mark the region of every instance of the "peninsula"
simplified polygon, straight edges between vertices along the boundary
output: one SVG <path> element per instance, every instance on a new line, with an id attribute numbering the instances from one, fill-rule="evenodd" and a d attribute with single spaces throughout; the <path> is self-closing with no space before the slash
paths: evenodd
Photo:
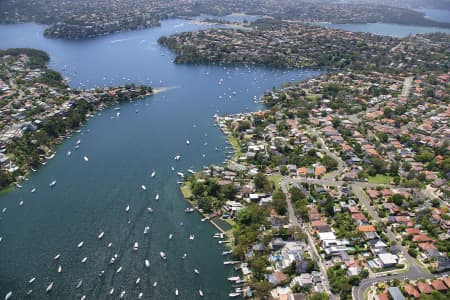
<path id="1" fill-rule="evenodd" d="M 20 187 L 19 181 L 30 172 L 54 156 L 56 145 L 61 142 L 84 123 L 95 111 L 123 101 L 128 101 L 153 94 L 152 87 L 130 85 L 115 87 L 81 90 L 69 88 L 65 81 L 59 73 L 46 67 L 50 57 L 43 51 L 31 49 L 9 49 L 0 51 L 0 188 L 4 188 L 14 182 Z"/>

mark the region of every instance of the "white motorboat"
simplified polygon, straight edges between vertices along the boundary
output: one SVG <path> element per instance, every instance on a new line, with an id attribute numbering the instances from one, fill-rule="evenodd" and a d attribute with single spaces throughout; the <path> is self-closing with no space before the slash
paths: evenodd
<path id="1" fill-rule="evenodd" d="M 59 265 L 57 271 L 59 273 L 63 272 L 62 271 L 62 267 L 63 266 Z"/>
<path id="2" fill-rule="evenodd" d="M 7 209 L 8 208 L 3 208 L 2 211 L 2 213 L 5 213 Z"/>
<path id="3" fill-rule="evenodd" d="M 147 208 L 148 212 L 153 213 L 153 209 L 150 207 Z"/>
<path id="4" fill-rule="evenodd" d="M 152 178 L 156 176 L 156 172 L 154 170 L 151 174 L 151 176 Z"/>
<path id="5" fill-rule="evenodd" d="M 181 158 L 181 156 L 179 155 L 177 155 L 173 158 L 176 160 L 180 160 Z"/>
<path id="6" fill-rule="evenodd" d="M 173 233 L 169 234 L 169 239 L 170 241 L 173 237 L 173 234 L 171 234 Z"/>
<path id="7" fill-rule="evenodd" d="M 189 207 L 185 209 L 185 213 L 191 213 L 195 211 L 195 209 L 191 207 Z"/>
<path id="8" fill-rule="evenodd" d="M 138 251 L 139 246 L 138 242 L 135 242 L 133 246 L 133 250 L 136 251 Z"/>
<path id="9" fill-rule="evenodd" d="M 82 241 L 76 246 L 79 248 L 83 247 L 84 243 L 84 241 Z"/>
<path id="10" fill-rule="evenodd" d="M 146 226 L 144 229 L 144 235 L 148 234 L 150 229 L 149 226 Z"/>
<path id="11" fill-rule="evenodd" d="M 195 235 L 194 234 L 190 234 L 189 239 L 190 240 L 194 240 L 195 239 Z"/>
<path id="12" fill-rule="evenodd" d="M 175 295 L 178 296 L 179 294 L 179 292 L 177 288 L 175 290 Z"/>
<path id="13" fill-rule="evenodd" d="M 109 295 L 113 295 L 115 290 L 113 289 L 115 288 L 111 288 L 109 292 Z"/>
<path id="14" fill-rule="evenodd" d="M 236 281 L 240 280 L 240 277 L 238 276 L 231 276 L 233 277 L 228 277 L 227 280 L 235 282 Z"/>
<path id="15" fill-rule="evenodd" d="M 184 174 L 181 172 L 177 172 L 177 175 L 183 178 L 184 178 Z"/>
<path id="16" fill-rule="evenodd" d="M 110 260 L 110 264 L 114 264 L 118 257 L 118 254 L 114 254 L 111 258 Z"/>
<path id="17" fill-rule="evenodd" d="M 147 187 L 145 185 L 141 185 L 141 189 L 145 191 L 146 189 L 147 191 Z"/>
<path id="18" fill-rule="evenodd" d="M 122 270 L 123 269 L 121 265 L 116 271 L 116 273 L 120 273 Z"/>
<path id="19" fill-rule="evenodd" d="M 86 257 L 84 257 L 81 262 L 84 264 L 84 262 L 85 264 L 88 258 Z"/>
<path id="20" fill-rule="evenodd" d="M 140 277 L 138 277 L 135 282 L 136 286 L 137 285 L 139 284 L 141 280 Z"/>
<path id="21" fill-rule="evenodd" d="M 150 261 L 147 259 L 146 258 L 144 264 L 145 262 L 145 267 L 148 268 L 150 267 Z"/>
<path id="22" fill-rule="evenodd" d="M 98 236 L 98 239 L 100 240 L 105 236 L 103 235 L 105 234 L 103 230 Z"/>
<path id="23" fill-rule="evenodd" d="M 48 293 L 52 290 L 54 283 L 52 282 L 47 286 L 46 291 Z"/>
<path id="24" fill-rule="evenodd" d="M 4 299 L 7 300 L 11 298 L 13 294 L 12 290 L 11 292 L 10 290 L 6 295 Z"/>
<path id="25" fill-rule="evenodd" d="M 229 293 L 229 297 L 232 298 L 233 298 L 237 297 L 241 295 L 241 293 L 235 292 L 231 292 L 233 293 Z"/>
<path id="26" fill-rule="evenodd" d="M 172 165 L 171 167 L 171 170 L 174 171 L 175 171 L 175 169 Z"/>
<path id="27" fill-rule="evenodd" d="M 125 212 L 129 212 L 130 208 L 130 207 L 128 204 L 125 209 Z"/>
<path id="28" fill-rule="evenodd" d="M 190 141 L 188 140 L 186 140 L 186 144 L 189 145 L 190 143 Z"/>
<path id="29" fill-rule="evenodd" d="M 222 255 L 228 255 L 232 253 L 232 250 L 228 250 L 230 251 L 224 251 L 223 250 Z"/>
<path id="30" fill-rule="evenodd" d="M 87 156 L 85 156 L 83 157 L 84 161 L 88 162 L 89 160 Z"/>
<path id="31" fill-rule="evenodd" d="M 166 254 L 165 253 L 161 251 L 160 254 L 161 258 L 165 260 L 167 259 Z"/>
<path id="32" fill-rule="evenodd" d="M 58 260 L 59 259 L 61 255 L 59 254 L 57 254 L 54 258 L 54 260 Z"/>
<path id="33" fill-rule="evenodd" d="M 113 247 L 112 246 L 112 242 L 111 242 L 106 246 L 109 248 Z"/>
<path id="34" fill-rule="evenodd" d="M 187 171 L 192 174 L 195 174 L 195 171 L 191 169 L 188 169 Z"/>
<path id="35" fill-rule="evenodd" d="M 156 192 L 155 199 L 158 200 L 159 200 L 159 196 L 160 197 L 158 192 L 157 194 Z"/>
<path id="36" fill-rule="evenodd" d="M 56 184 L 56 180 L 53 180 L 49 185 L 50 187 L 54 187 Z"/>
<path id="37" fill-rule="evenodd" d="M 102 269 L 98 275 L 98 277 L 102 277 L 104 275 L 105 271 L 103 270 Z"/>
<path id="38" fill-rule="evenodd" d="M 33 277 L 27 282 L 31 284 L 32 283 L 36 280 L 36 277 Z"/>
<path id="39" fill-rule="evenodd" d="M 199 270 L 198 269 L 194 269 L 194 273 L 197 274 L 199 274 Z"/>
<path id="40" fill-rule="evenodd" d="M 36 191 L 36 188 L 33 187 L 30 192 L 33 193 Z"/>
<path id="41" fill-rule="evenodd" d="M 83 283 L 83 280 L 80 280 L 76 286 L 77 289 L 81 287 Z"/>
<path id="42" fill-rule="evenodd" d="M 82 300 L 86 300 L 86 297 L 88 296 L 84 295 L 79 299 Z"/>
<path id="43" fill-rule="evenodd" d="M 30 294 L 34 291 L 31 289 L 27 291 L 26 294 L 27 295 L 32 295 Z"/>
<path id="44" fill-rule="evenodd" d="M 157 281 L 155 281 L 154 280 L 153 287 L 156 287 L 157 285 Z"/>
<path id="45" fill-rule="evenodd" d="M 141 291 L 138 295 L 138 299 L 142 299 L 143 298 L 143 294 Z"/>
<path id="46" fill-rule="evenodd" d="M 204 295 L 202 290 L 200 288 L 199 291 L 198 291 L 200 296 L 203 297 Z"/>
<path id="47" fill-rule="evenodd" d="M 81 140 L 77 140 L 76 145 L 79 145 L 81 142 Z"/>
<path id="48" fill-rule="evenodd" d="M 180 258 L 185 259 L 187 257 L 187 253 L 184 253 L 182 257 Z"/>
<path id="49" fill-rule="evenodd" d="M 71 151 L 67 151 L 67 156 L 71 156 Z"/>
<path id="50" fill-rule="evenodd" d="M 24 201 L 20 201 L 19 204 L 19 206 L 22 206 L 24 203 Z"/>

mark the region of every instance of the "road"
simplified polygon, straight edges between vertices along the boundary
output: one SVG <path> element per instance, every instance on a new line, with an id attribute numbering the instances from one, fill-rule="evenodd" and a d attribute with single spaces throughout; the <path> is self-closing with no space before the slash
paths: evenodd
<path id="1" fill-rule="evenodd" d="M 322 149 L 325 151 L 326 155 L 327 155 L 334 159 L 338 163 L 337 170 L 327 173 L 322 177 L 326 179 L 334 178 L 340 174 L 344 170 L 345 166 L 345 162 L 338 156 L 331 151 L 329 149 L 325 142 L 322 138 L 315 130 L 311 129 L 311 133 L 314 135 L 321 145 Z"/>
<path id="2" fill-rule="evenodd" d="M 308 239 L 308 243 L 311 255 L 313 259 L 318 265 L 321 271 L 323 278 L 322 284 L 325 290 L 328 294 L 332 295 L 331 299 L 335 298 L 331 292 L 329 288 L 329 283 L 326 268 L 314 244 L 313 239 L 308 231 L 304 229 L 302 225 L 298 222 L 290 197 L 287 197 L 288 212 L 290 223 L 294 226 L 296 226 L 301 229 L 303 233 L 307 235 Z M 281 188 L 285 194 L 288 194 L 289 186 L 290 181 L 285 178 L 280 183 Z"/>

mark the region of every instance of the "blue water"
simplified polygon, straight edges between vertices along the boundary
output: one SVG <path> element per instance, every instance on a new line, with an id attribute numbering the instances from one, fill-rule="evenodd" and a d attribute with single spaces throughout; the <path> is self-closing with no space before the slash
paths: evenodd
<path id="1" fill-rule="evenodd" d="M 450 23 L 450 6 L 449 9 L 432 9 L 426 8 L 416 9 L 417 11 L 425 13 L 425 17 L 435 21 L 442 22 Z"/>
<path id="2" fill-rule="evenodd" d="M 187 206 L 178 188 L 176 171 L 185 172 L 189 168 L 198 170 L 213 163 L 221 164 L 225 156 L 225 138 L 213 124 L 212 114 L 233 113 L 260 109 L 253 101 L 253 96 L 260 96 L 263 92 L 288 81 L 296 81 L 319 75 L 318 71 L 302 70 L 284 71 L 250 67 L 234 67 L 183 65 L 173 65 L 174 54 L 156 44 L 157 37 L 187 30 L 196 30 L 206 27 L 192 24 L 187 20 L 164 21 L 161 27 L 145 30 L 122 33 L 86 41 L 71 41 L 47 39 L 42 36 L 44 26 L 33 24 L 9 25 L 0 26 L 0 48 L 29 47 L 45 50 L 51 55 L 50 66 L 69 78 L 71 87 L 92 87 L 132 83 L 172 88 L 166 92 L 134 102 L 122 104 L 119 118 L 113 107 L 103 111 L 90 120 L 81 131 L 58 147 L 56 157 L 30 176 L 21 188 L 0 197 L 0 209 L 7 208 L 6 212 L 0 215 L 0 236 L 4 237 L 0 245 L 0 297 L 13 290 L 13 299 L 23 299 L 29 288 L 33 290 L 30 299 L 77 299 L 86 294 L 88 299 L 107 299 L 109 290 L 115 287 L 115 299 L 122 290 L 126 290 L 126 299 L 136 299 L 139 292 L 144 292 L 144 299 L 199 299 L 198 289 L 202 288 L 206 299 L 227 299 L 232 287 L 226 279 L 234 270 L 223 265 L 222 248 L 212 236 L 215 230 L 210 224 L 202 223 L 200 215 L 183 213 Z M 118 262 L 110 266 L 109 261 L 114 252 L 120 255 Z M 47 294 L 44 290 L 51 281 L 55 283 L 52 292 Z M 143 236 L 144 226 L 150 226 L 150 235 Z M 144 267 L 146 257 L 152 262 L 149 270 Z M 161 250 L 169 257 L 164 262 L 159 256 Z M 137 240 L 140 250 L 134 253 L 132 247 Z M 105 230 L 105 237 L 99 241 L 96 235 Z M 48 186 L 52 180 L 58 181 L 54 189 Z M 83 282 L 81 289 L 74 288 L 81 278 Z M 86 243 L 80 250 L 77 245 L 82 239 Z M 59 252 L 62 257 L 56 262 L 52 259 Z M 84 265 L 80 262 L 85 255 L 89 259 Z M 77 140 L 81 141 L 79 150 L 74 149 Z M 174 161 L 174 155 L 181 155 L 181 161 Z M 37 278 L 33 284 L 27 284 L 31 277 Z M 144 183 L 148 189 L 144 192 L 139 188 Z M 153 207 L 153 214 L 147 213 L 147 207 Z M 195 240 L 188 240 L 189 234 L 195 234 Z M 181 294 L 177 298 L 174 292 L 177 287 Z M 102 270 L 106 273 L 100 278 L 96 275 Z M 140 285 L 134 284 L 137 277 L 141 278 Z M 157 174 L 152 180 L 150 173 L 155 170 Z M 199 276 L 193 272 L 194 267 L 200 270 Z M 184 253 L 189 254 L 184 261 L 180 258 Z M 120 264 L 124 271 L 115 273 Z M 36 193 L 29 193 L 33 186 L 37 189 Z M 90 158 L 87 163 L 83 159 L 84 154 Z M 157 192 L 160 196 L 160 201 L 154 200 Z M 62 273 L 57 272 L 59 263 L 62 267 Z M 152 287 L 154 280 L 158 282 L 157 288 Z M 131 211 L 124 212 L 128 203 Z M 67 151 L 73 152 L 70 157 L 66 156 Z M 106 247 L 109 242 L 113 243 L 111 248 Z M 173 232 L 173 240 L 167 238 Z"/>
<path id="3" fill-rule="evenodd" d="M 378 23 L 356 24 L 341 24 L 319 23 L 315 23 L 318 25 L 331 28 L 339 29 L 356 32 L 366 32 L 381 35 L 396 37 L 405 37 L 412 34 L 422 34 L 436 32 L 443 32 L 450 33 L 450 29 L 434 27 L 414 26 L 404 25 L 385 23 Z"/>

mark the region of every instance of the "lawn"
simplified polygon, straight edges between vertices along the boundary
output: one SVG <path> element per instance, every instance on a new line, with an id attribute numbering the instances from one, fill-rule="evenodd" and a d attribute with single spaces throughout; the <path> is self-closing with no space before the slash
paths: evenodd
<path id="1" fill-rule="evenodd" d="M 375 175 L 377 176 L 369 176 L 368 181 L 369 183 L 378 184 L 391 184 L 393 180 L 393 177 L 391 176 L 379 174 Z"/>
<path id="2" fill-rule="evenodd" d="M 279 187 L 279 183 L 282 178 L 282 175 L 280 174 L 273 174 L 275 175 L 271 175 L 266 178 L 270 181 L 273 182 L 276 187 Z"/>
<path id="3" fill-rule="evenodd" d="M 230 135 L 229 137 L 228 135 L 228 139 L 231 145 L 235 151 L 234 158 L 238 158 L 238 157 L 242 156 L 242 151 L 238 141 L 234 136 Z"/>
<path id="4" fill-rule="evenodd" d="M 181 191 L 183 195 L 184 198 L 186 199 L 190 199 L 192 195 L 191 185 L 190 182 L 186 182 L 182 187 L 181 185 Z"/>

